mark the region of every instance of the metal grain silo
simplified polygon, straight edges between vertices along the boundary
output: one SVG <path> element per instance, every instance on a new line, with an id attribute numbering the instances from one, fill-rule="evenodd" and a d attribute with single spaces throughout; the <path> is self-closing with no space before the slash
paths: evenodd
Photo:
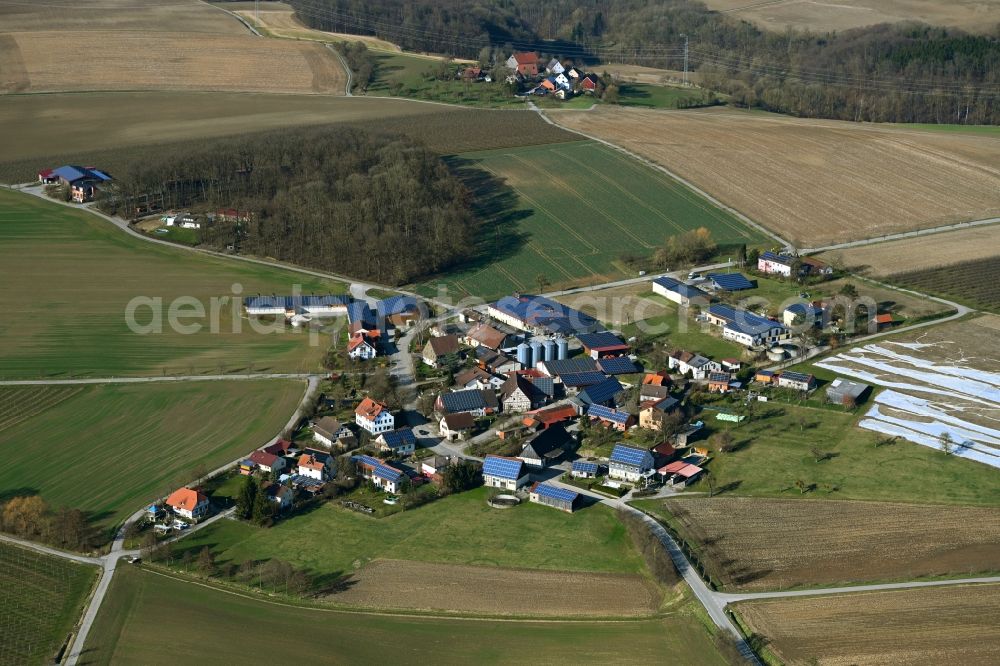
<path id="1" fill-rule="evenodd" d="M 530 344 L 533 362 L 532 368 L 539 363 L 544 362 L 546 359 L 541 341 L 534 339 Z"/>
<path id="2" fill-rule="evenodd" d="M 523 342 L 517 346 L 516 351 L 517 360 L 522 369 L 532 368 L 532 349 L 525 343 Z"/>
<path id="3" fill-rule="evenodd" d="M 562 360 L 568 358 L 568 340 L 563 337 L 557 339 L 556 343 L 557 349 L 557 354 L 556 359 Z"/>
<path id="4" fill-rule="evenodd" d="M 554 360 L 557 358 L 556 353 L 556 341 L 550 338 L 546 338 L 542 343 L 544 356 L 546 360 Z"/>

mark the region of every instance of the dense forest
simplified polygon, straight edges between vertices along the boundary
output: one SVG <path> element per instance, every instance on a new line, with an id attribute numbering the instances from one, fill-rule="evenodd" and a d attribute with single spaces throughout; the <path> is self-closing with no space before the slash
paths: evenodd
<path id="1" fill-rule="evenodd" d="M 202 243 L 220 250 L 232 245 L 240 253 L 272 257 L 302 265 L 397 285 L 450 267 L 471 257 L 476 220 L 470 208 L 468 192 L 438 155 L 404 137 L 365 133 L 352 127 L 262 134 L 223 140 L 173 151 L 165 150 L 116 174 L 115 187 L 102 193 L 101 207 L 108 211 L 129 215 L 150 205 L 158 209 L 188 209 L 207 212 L 233 208 L 238 214 L 219 217 L 201 231 Z"/>
<path id="2" fill-rule="evenodd" d="M 471 58 L 507 53 L 513 49 L 535 49 L 546 54 L 589 63 L 613 61 L 676 69 L 682 68 L 684 34 L 690 39 L 689 61 L 707 86 L 732 95 L 734 103 L 803 116 L 879 121 L 986 124 L 1000 124 L 1000 23 L 990 35 L 969 35 L 960 31 L 915 24 L 880 25 L 838 33 L 818 35 L 801 32 L 767 32 L 748 23 L 708 10 L 701 3 L 689 0 L 457 0 L 290 0 L 301 20 L 315 28 L 376 35 L 411 49 Z"/>

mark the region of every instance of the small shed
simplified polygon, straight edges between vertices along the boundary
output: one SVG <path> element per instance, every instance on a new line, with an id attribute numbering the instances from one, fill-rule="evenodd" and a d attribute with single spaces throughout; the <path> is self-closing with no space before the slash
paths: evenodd
<path id="1" fill-rule="evenodd" d="M 529 500 L 534 503 L 542 504 L 553 507 L 568 513 L 572 513 L 575 507 L 575 504 L 579 496 L 576 492 L 549 484 L 536 482 L 531 488 L 529 492 Z"/>

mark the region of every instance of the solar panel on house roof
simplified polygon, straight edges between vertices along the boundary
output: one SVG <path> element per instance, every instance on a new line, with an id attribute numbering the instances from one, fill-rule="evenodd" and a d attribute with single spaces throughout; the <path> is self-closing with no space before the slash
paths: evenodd
<path id="1" fill-rule="evenodd" d="M 635 466 L 641 466 L 647 459 L 650 455 L 648 451 L 620 444 L 616 444 L 610 458 L 612 462 Z"/>
<path id="2" fill-rule="evenodd" d="M 802 373 L 791 371 L 783 371 L 780 376 L 783 379 L 787 379 L 792 381 L 803 382 L 808 382 L 810 378 L 810 375 Z"/>
<path id="3" fill-rule="evenodd" d="M 616 395 L 625 389 L 618 380 L 612 377 L 606 379 L 600 383 L 588 387 L 581 393 L 580 397 L 584 402 L 595 403 L 604 403 L 613 400 Z"/>
<path id="4" fill-rule="evenodd" d="M 383 433 L 382 436 L 384 443 L 391 448 L 398 448 L 406 445 L 415 444 L 416 438 L 411 428 L 402 428 Z"/>
<path id="5" fill-rule="evenodd" d="M 754 288 L 753 283 L 743 275 L 739 273 L 713 273 L 708 276 L 717 287 L 727 291 L 736 291 L 750 289 Z"/>
<path id="6" fill-rule="evenodd" d="M 588 408 L 588 416 L 623 424 L 627 423 L 630 415 L 628 412 L 616 410 L 599 404 L 591 404 Z"/>
<path id="7" fill-rule="evenodd" d="M 533 490 L 538 495 L 558 500 L 569 502 L 575 501 L 578 496 L 578 493 L 559 487 L 543 483 L 539 483 Z"/>
<path id="8" fill-rule="evenodd" d="M 362 301 L 355 301 L 347 304 L 348 321 L 353 324 L 358 322 L 369 323 L 374 323 L 374 314 L 366 303 Z"/>
<path id="9" fill-rule="evenodd" d="M 560 378 L 565 386 L 577 388 L 580 387 L 586 387 L 601 383 L 607 379 L 603 373 L 595 371 L 589 372 L 569 373 L 560 375 Z"/>
<path id="10" fill-rule="evenodd" d="M 413 297 L 405 295 L 396 295 L 376 302 L 376 307 L 379 315 L 383 317 L 417 310 L 419 305 L 417 300 Z"/>
<path id="11" fill-rule="evenodd" d="M 360 463 L 374 468 L 382 464 L 380 460 L 369 455 L 359 454 L 351 457 L 351 460 L 356 463 Z"/>
<path id="12" fill-rule="evenodd" d="M 599 467 L 597 463 L 585 461 L 574 461 L 572 464 L 572 470 L 577 471 L 596 474 L 599 471 Z"/>
<path id="13" fill-rule="evenodd" d="M 442 403 L 446 411 L 451 413 L 460 412 L 476 411 L 487 407 L 486 401 L 482 390 L 476 389 L 465 390 L 447 393 L 443 393 L 441 396 Z"/>
<path id="14" fill-rule="evenodd" d="M 394 482 L 399 480 L 403 476 L 403 472 L 390 466 L 384 464 L 380 464 L 375 467 L 373 474 L 386 480 Z"/>
<path id="15" fill-rule="evenodd" d="M 763 260 L 790 266 L 794 260 L 792 257 L 778 254 L 771 251 L 768 251 L 761 254 L 759 258 Z"/>
<path id="16" fill-rule="evenodd" d="M 707 297 L 706 293 L 696 287 L 687 284 L 668 276 L 664 276 L 654 280 L 653 282 L 669 290 L 688 298 Z"/>
<path id="17" fill-rule="evenodd" d="M 509 480 L 517 480 L 521 475 L 522 461 L 495 456 L 487 456 L 484 461 L 483 470 L 483 474 Z"/>
<path id="18" fill-rule="evenodd" d="M 592 372 L 597 370 L 597 364 L 595 360 L 589 357 L 580 357 L 582 358 L 548 360 L 544 362 L 546 372 L 551 375 L 556 376 L 561 376 L 565 374 Z"/>
<path id="19" fill-rule="evenodd" d="M 602 372 L 610 375 L 627 374 L 635 373 L 640 370 L 633 361 L 627 357 L 621 357 L 598 359 L 598 365 Z"/>

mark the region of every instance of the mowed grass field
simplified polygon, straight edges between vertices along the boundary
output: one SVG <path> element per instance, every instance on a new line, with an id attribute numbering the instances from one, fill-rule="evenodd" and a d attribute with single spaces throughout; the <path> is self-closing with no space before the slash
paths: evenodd
<path id="1" fill-rule="evenodd" d="M 98 568 L 42 554 L 5 543 L 0 543 L 0 664 L 51 664 L 79 618 L 86 598 L 97 578 Z"/>
<path id="2" fill-rule="evenodd" d="M 23 194 L 0 190 L 0 261 L 4 266 L 4 289 L 0 291 L 0 306 L 6 314 L 0 321 L 0 379 L 173 374 L 215 374 L 239 371 L 315 371 L 330 341 L 321 335 L 313 346 L 307 333 L 288 331 L 256 333 L 242 317 L 240 295 L 262 293 L 290 293 L 294 285 L 301 285 L 302 293 L 344 292 L 346 285 L 268 267 L 200 255 L 130 237 L 95 215 Z M 181 324 L 202 324 L 201 331 L 189 335 L 169 325 L 171 304 L 179 297 L 190 297 L 204 306 L 206 316 L 180 319 Z M 153 321 L 152 309 L 162 313 L 162 333 L 134 333 L 126 319 L 126 307 L 136 296 L 161 300 L 162 306 L 138 308 L 135 321 L 146 325 Z M 211 333 L 211 298 L 231 297 L 219 310 L 218 333 Z M 241 285 L 242 294 L 234 297 L 234 285 Z"/>
<path id="3" fill-rule="evenodd" d="M 505 621 L 365 614 L 282 605 L 132 567 L 123 567 L 116 575 L 85 647 L 89 664 L 128 663 L 157 664 L 196 663 L 229 663 L 252 656 L 254 662 L 283 661 L 293 654 L 297 660 L 315 663 L 384 663 L 398 661 L 443 664 L 539 663 L 544 664 L 619 664 L 624 654 L 639 663 L 675 663 L 693 666 L 721 666 L 725 664 L 701 623 L 689 615 L 673 615 L 665 618 L 617 622 L 584 621 L 570 622 Z"/>
<path id="4" fill-rule="evenodd" d="M 995 468 L 904 442 L 876 447 L 877 433 L 858 428 L 856 424 L 868 403 L 856 414 L 841 411 L 837 408 L 822 408 L 783 403 L 772 397 L 771 402 L 758 404 L 751 422 L 740 425 L 719 421 L 709 410 L 701 414 L 709 433 L 726 430 L 732 433 L 737 450 L 729 453 L 714 452 L 710 466 L 717 488 L 734 495 L 804 499 L 852 499 L 997 507 L 1000 503 Z M 818 463 L 811 449 L 832 455 Z M 802 493 L 796 485 L 797 480 L 803 482 L 806 492 Z M 702 481 L 698 490 L 708 490 Z"/>
<path id="5" fill-rule="evenodd" d="M 784 663 L 830 666 L 897 664 L 936 666 L 942 664 L 994 664 L 1000 661 L 1000 585 L 941 587 L 843 595 L 742 602 L 734 606 L 743 623 L 765 640 L 767 650 Z"/>
<path id="6" fill-rule="evenodd" d="M 197 471 L 207 472 L 259 447 L 281 432 L 302 397 L 305 383 L 288 380 L 235 380 L 106 385 L 79 387 L 43 387 L 41 395 L 35 387 L 0 387 L 0 449 L 6 462 L 0 471 L 0 487 L 9 495 L 38 493 L 52 505 L 83 509 L 99 525 L 112 526 L 148 502 L 195 478 Z M 39 399 L 51 405 L 25 419 L 17 418 L 18 412 L 31 412 Z"/>
<path id="7" fill-rule="evenodd" d="M 714 581 L 728 590 L 753 591 L 859 583 L 868 581 L 907 580 L 934 576 L 991 574 L 1000 571 L 1000 508 L 825 500 L 774 499 L 720 496 L 644 501 L 641 506 L 665 518 L 688 542 Z"/>
<path id="8" fill-rule="evenodd" d="M 587 113 L 565 113 L 552 115 L 559 124 L 614 143 L 662 165 L 801 248 L 820 248 L 832 244 L 1000 215 L 1000 136 L 970 132 L 932 132 L 889 126 L 796 118 L 760 113 L 744 113 L 721 109 L 677 112 L 603 107 Z"/>
<path id="9" fill-rule="evenodd" d="M 420 508 L 377 519 L 330 504 L 280 522 L 267 530 L 232 521 L 220 521 L 177 543 L 175 553 L 192 550 L 195 554 L 207 545 L 216 553 L 216 563 L 279 558 L 324 577 L 349 573 L 374 559 L 382 558 L 496 567 L 637 574 L 646 570 L 626 531 L 612 511 L 598 504 L 569 515 L 537 504 L 523 504 L 511 510 L 495 510 L 486 505 L 487 490 L 482 488 L 440 499 Z"/>
<path id="10" fill-rule="evenodd" d="M 648 256 L 670 236 L 703 226 L 711 230 L 719 245 L 763 242 L 765 238 L 674 180 L 614 150 L 594 142 L 582 141 L 555 145 L 465 153 L 456 161 L 457 168 L 484 171 L 493 177 L 487 192 L 480 192 L 479 204 L 488 218 L 479 243 L 481 254 L 479 262 L 467 269 L 454 271 L 438 280 L 428 280 L 420 288 L 432 294 L 441 283 L 453 294 L 492 297 L 516 291 L 537 291 L 536 276 L 543 275 L 551 288 L 608 281 L 627 275 L 618 259 L 625 254 Z"/>

